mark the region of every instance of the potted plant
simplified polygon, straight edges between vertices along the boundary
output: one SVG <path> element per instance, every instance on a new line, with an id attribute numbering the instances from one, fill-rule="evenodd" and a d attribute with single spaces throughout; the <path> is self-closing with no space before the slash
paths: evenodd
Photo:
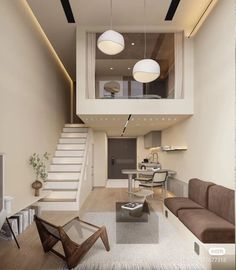
<path id="1" fill-rule="evenodd" d="M 46 165 L 46 161 L 49 160 L 49 155 L 46 151 L 42 156 L 41 158 L 40 155 L 35 153 L 31 156 L 30 155 L 29 164 L 32 165 L 33 169 L 35 172 L 36 176 L 36 180 L 33 182 L 32 187 L 33 188 L 35 189 L 35 196 L 39 196 L 39 190 L 42 186 L 42 181 L 41 183 L 40 179 L 44 181 L 47 179 L 48 173 L 47 175 Z"/>

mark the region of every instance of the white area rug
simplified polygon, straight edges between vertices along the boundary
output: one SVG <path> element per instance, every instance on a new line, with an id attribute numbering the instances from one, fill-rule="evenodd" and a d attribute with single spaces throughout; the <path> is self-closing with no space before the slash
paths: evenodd
<path id="1" fill-rule="evenodd" d="M 104 247 L 100 238 L 86 255 L 75 269 L 78 270 L 201 270 L 205 269 L 195 254 L 185 247 L 185 244 L 181 236 L 178 232 L 161 213 L 157 213 L 159 218 L 159 244 L 116 244 L 116 228 L 115 213 L 111 212 L 89 212 L 82 219 L 100 226 L 105 225 L 107 229 L 111 249 L 108 253 Z M 59 269 L 67 269 L 64 263 Z"/>

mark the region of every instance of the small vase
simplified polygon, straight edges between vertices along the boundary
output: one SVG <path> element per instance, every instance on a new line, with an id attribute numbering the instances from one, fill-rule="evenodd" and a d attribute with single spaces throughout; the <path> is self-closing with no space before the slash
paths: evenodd
<path id="1" fill-rule="evenodd" d="M 42 182 L 38 180 L 36 180 L 36 181 L 32 183 L 32 188 L 35 189 L 35 195 L 37 198 L 40 194 L 39 193 L 40 188 L 42 188 Z"/>

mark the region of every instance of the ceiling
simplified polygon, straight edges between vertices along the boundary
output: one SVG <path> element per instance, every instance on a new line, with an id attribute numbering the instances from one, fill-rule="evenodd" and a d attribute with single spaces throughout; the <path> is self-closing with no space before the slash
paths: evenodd
<path id="1" fill-rule="evenodd" d="M 167 128 L 188 118 L 190 116 L 178 115 L 179 116 L 173 115 L 164 115 L 160 116 L 154 115 L 131 115 L 131 116 L 124 134 L 123 137 L 135 137 L 147 134 L 149 132 L 155 130 L 162 130 Z M 90 127 L 97 131 L 105 131 L 109 137 L 120 137 L 121 135 L 127 120 L 128 120 L 129 115 L 88 115 L 84 116 L 80 116 L 83 121 Z"/>
<path id="2" fill-rule="evenodd" d="M 66 19 L 60 0 L 27 0 L 28 3 L 48 38 L 58 55 L 72 79 L 76 80 L 76 24 L 69 24 Z M 211 0 L 181 0 L 174 17 L 172 21 L 166 21 L 164 20 L 172 0 L 146 0 L 146 8 L 147 18 L 146 20 L 147 30 L 152 26 L 165 30 L 169 32 L 179 30 L 191 31 L 203 12 L 206 8 Z M 78 25 L 97 26 L 103 26 L 107 29 L 110 23 L 110 0 L 70 0 L 71 6 L 75 20 Z M 143 0 L 113 0 L 113 23 L 118 28 L 124 26 L 132 27 L 133 26 L 138 27 L 142 33 L 144 27 L 144 21 Z"/>

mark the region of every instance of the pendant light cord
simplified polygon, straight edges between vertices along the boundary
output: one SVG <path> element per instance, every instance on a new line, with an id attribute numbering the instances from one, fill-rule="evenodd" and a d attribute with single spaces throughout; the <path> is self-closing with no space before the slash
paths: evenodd
<path id="1" fill-rule="evenodd" d="M 112 0 L 110 0 L 110 21 L 111 31 L 113 27 L 113 22 L 112 17 L 113 13 L 112 15 L 112 7 L 113 9 L 112 3 L 113 5 Z"/>
<path id="2" fill-rule="evenodd" d="M 146 23 L 146 0 L 144 0 L 144 60 L 146 57 L 146 30 L 147 32 Z"/>

